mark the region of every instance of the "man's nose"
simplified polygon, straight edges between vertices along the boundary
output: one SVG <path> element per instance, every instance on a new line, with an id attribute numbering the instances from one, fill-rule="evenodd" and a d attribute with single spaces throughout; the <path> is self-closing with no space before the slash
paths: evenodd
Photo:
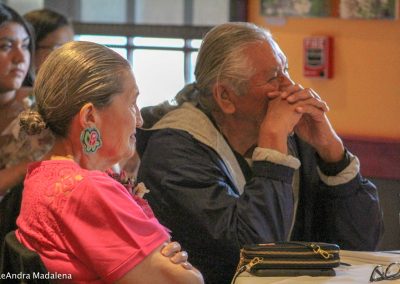
<path id="1" fill-rule="evenodd" d="M 140 111 L 137 111 L 136 118 L 136 126 L 137 128 L 141 128 L 143 126 L 143 122 L 144 122 L 142 117 Z"/>
<path id="2" fill-rule="evenodd" d="M 280 88 L 281 90 L 286 88 L 292 85 L 295 85 L 295 82 L 290 78 L 289 74 L 284 74 L 286 73 L 282 74 L 281 73 L 280 80 Z"/>

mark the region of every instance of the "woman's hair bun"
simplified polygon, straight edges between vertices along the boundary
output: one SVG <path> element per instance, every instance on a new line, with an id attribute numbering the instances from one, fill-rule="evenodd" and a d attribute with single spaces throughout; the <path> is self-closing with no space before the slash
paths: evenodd
<path id="1" fill-rule="evenodd" d="M 33 110 L 27 110 L 25 111 L 24 111 L 19 115 L 21 130 L 25 132 L 29 135 L 31 135 L 40 134 L 42 130 L 46 128 L 46 124 L 43 119 L 42 117 L 37 111 Z"/>

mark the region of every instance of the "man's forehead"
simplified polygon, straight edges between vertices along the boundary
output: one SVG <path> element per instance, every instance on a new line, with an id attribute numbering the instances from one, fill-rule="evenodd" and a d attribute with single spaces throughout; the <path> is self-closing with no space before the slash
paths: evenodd
<path id="1" fill-rule="evenodd" d="M 281 61 L 282 59 L 282 64 L 286 64 L 287 60 L 287 59 L 285 55 L 277 43 L 272 39 L 270 41 L 270 45 L 272 49 L 276 56 L 280 58 Z"/>
<path id="2" fill-rule="evenodd" d="M 286 57 L 281 50 L 277 43 L 271 39 L 272 40 L 256 42 L 249 45 L 247 51 L 247 55 L 251 62 L 254 67 L 258 65 L 258 72 L 273 72 L 279 70 L 283 68 L 287 65 Z"/>

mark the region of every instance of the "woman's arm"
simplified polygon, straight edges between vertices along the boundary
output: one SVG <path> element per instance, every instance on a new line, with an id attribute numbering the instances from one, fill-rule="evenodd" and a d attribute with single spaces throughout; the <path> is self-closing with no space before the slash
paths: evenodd
<path id="1" fill-rule="evenodd" d="M 7 168 L 1 169 L 0 172 L 0 196 L 4 195 L 6 194 L 8 189 L 12 188 L 24 179 L 26 173 L 26 169 L 29 162 L 24 162 L 17 165 Z"/>
<path id="2" fill-rule="evenodd" d="M 204 282 L 203 278 L 200 272 L 191 266 L 187 261 L 187 254 L 185 253 L 175 252 L 181 248 L 179 247 L 170 247 L 175 243 L 171 243 L 165 247 L 162 245 L 157 248 L 140 263 L 126 274 L 119 280 L 115 283 L 122 284 L 129 283 L 144 284 L 148 283 L 179 284 L 184 284 L 188 283 L 193 284 L 203 284 Z"/>

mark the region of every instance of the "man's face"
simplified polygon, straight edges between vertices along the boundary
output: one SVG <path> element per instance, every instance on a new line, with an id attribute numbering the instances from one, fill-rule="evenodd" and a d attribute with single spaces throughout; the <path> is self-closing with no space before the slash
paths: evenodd
<path id="1" fill-rule="evenodd" d="M 235 99 L 236 113 L 237 118 L 243 121 L 246 121 L 258 129 L 267 111 L 268 102 L 267 93 L 274 91 L 282 91 L 294 82 L 289 77 L 286 57 L 277 44 L 273 41 L 269 42 L 266 41 L 262 42 L 250 43 L 244 51 L 248 59 L 248 63 L 254 74 L 249 78 L 247 92 L 242 94 Z"/>

